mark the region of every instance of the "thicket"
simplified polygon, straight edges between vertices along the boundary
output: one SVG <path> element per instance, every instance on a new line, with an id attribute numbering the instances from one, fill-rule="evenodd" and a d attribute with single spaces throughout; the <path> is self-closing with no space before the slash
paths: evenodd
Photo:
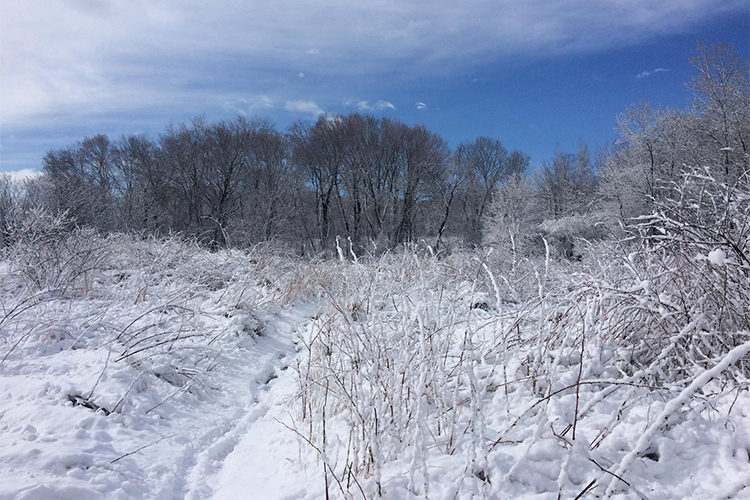
<path id="1" fill-rule="evenodd" d="M 388 496 L 467 498 L 524 495 L 531 491 L 557 491 L 557 498 L 605 497 L 648 498 L 651 490 L 670 487 L 647 471 L 670 469 L 670 445 L 699 421 L 704 428 L 734 429 L 733 409 L 750 378 L 750 184 L 747 173 L 727 184 L 705 169 L 687 169 L 675 182 L 658 187 L 670 193 L 654 203 L 651 215 L 640 217 L 621 240 L 587 243 L 586 259 L 579 264 L 562 259 L 508 258 L 495 252 L 455 253 L 439 260 L 425 252 L 401 253 L 352 262 L 328 263 L 324 273 L 328 307 L 310 327 L 299 371 L 299 431 L 318 452 L 332 496 L 374 498 Z M 689 479 L 680 472 L 672 472 L 675 484 Z M 727 496 L 744 486 L 727 482 Z M 540 471 L 533 463 L 543 459 Z"/>
<path id="2" fill-rule="evenodd" d="M 358 260 L 342 249 L 327 275 L 328 310 L 309 329 L 304 359 L 299 366 L 301 435 L 319 454 L 327 486 L 333 496 L 374 497 L 391 494 L 428 499 L 447 483 L 453 487 L 436 494 L 464 498 L 522 495 L 532 491 L 557 491 L 557 498 L 609 497 L 647 498 L 650 491 L 666 487 L 658 475 L 650 479 L 641 462 L 648 461 L 659 471 L 669 467 L 669 446 L 695 421 L 708 428 L 733 428 L 732 411 L 750 376 L 750 176 L 745 138 L 750 130 L 747 70 L 726 47 L 700 47 L 695 64 L 700 72 L 690 85 L 701 92 L 690 111 L 649 111 L 652 129 L 642 135 L 628 133 L 648 106 L 634 108 L 620 118 L 622 138 L 604 158 L 598 183 L 575 169 L 587 161 L 584 147 L 576 157 L 557 155 L 536 179 L 513 176 L 496 189 L 486 228 L 487 249 L 437 259 L 423 251 Z M 745 487 L 741 483 L 724 485 L 728 497 Z M 543 472 L 532 465 L 542 456 Z M 673 470 L 677 482 L 689 480 Z M 580 196 L 592 188 L 595 197 Z"/>

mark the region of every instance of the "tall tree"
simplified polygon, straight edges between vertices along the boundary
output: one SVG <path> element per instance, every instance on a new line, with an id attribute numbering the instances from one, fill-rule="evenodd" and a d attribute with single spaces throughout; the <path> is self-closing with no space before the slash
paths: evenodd
<path id="1" fill-rule="evenodd" d="M 69 148 L 49 151 L 43 159 L 43 170 L 51 181 L 50 203 L 53 210 L 66 211 L 80 224 L 107 230 L 117 229 L 117 213 L 115 204 L 114 181 L 113 150 L 111 142 L 107 136 L 102 134 L 89 137 Z"/>
<path id="2" fill-rule="evenodd" d="M 248 154 L 250 165 L 249 175 L 242 177 L 241 211 L 235 225 L 245 223 L 251 233 L 251 241 L 270 241 L 283 235 L 291 237 L 290 211 L 286 208 L 294 206 L 293 197 L 302 190 L 289 158 L 290 154 L 290 142 L 287 137 L 275 130 L 272 124 L 261 120 L 250 134 Z"/>
<path id="3" fill-rule="evenodd" d="M 596 188 L 596 177 L 592 168 L 590 153 L 585 143 L 580 143 L 578 151 L 574 154 L 564 153 L 558 148 L 552 160 L 543 162 L 541 171 L 535 177 L 537 193 L 544 218 L 556 220 L 569 215 L 585 213 L 593 208 L 594 195 Z"/>
<path id="4" fill-rule="evenodd" d="M 491 204 L 493 195 L 501 183 L 512 176 L 525 171 L 529 162 L 529 158 L 519 151 L 508 152 L 499 140 L 479 136 L 474 142 L 463 142 L 457 148 L 454 154 L 455 160 L 458 170 L 463 178 L 461 197 L 461 205 L 465 220 L 465 237 L 470 243 L 478 244 L 481 239 L 481 225 L 487 210 Z"/>
<path id="5" fill-rule="evenodd" d="M 144 135 L 128 135 L 120 138 L 114 145 L 113 158 L 115 191 L 119 201 L 119 227 L 123 230 L 136 230 L 145 231 L 153 234 L 159 231 L 159 216 L 163 203 L 158 202 L 165 194 L 160 181 L 162 176 L 158 169 L 156 144 Z"/>
<path id="6" fill-rule="evenodd" d="M 705 41 L 697 44 L 696 55 L 689 60 L 697 72 L 688 85 L 694 93 L 694 106 L 702 118 L 698 131 L 705 139 L 711 149 L 720 154 L 724 176 L 730 181 L 747 172 L 750 165 L 750 84 L 747 61 L 742 61 L 732 46 L 719 43 L 707 46 Z"/>

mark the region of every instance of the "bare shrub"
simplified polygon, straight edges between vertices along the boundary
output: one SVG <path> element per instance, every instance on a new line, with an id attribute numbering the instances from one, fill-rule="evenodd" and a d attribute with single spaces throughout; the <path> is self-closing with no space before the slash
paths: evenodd
<path id="1" fill-rule="evenodd" d="M 31 209 L 26 211 L 8 231 L 9 239 L 12 243 L 7 251 L 11 264 L 11 268 L 22 276 L 32 291 L 47 291 L 84 293 L 90 289 L 96 274 L 107 267 L 112 249 L 108 240 L 99 236 L 92 230 L 73 227 L 73 223 L 64 213 L 53 215 L 42 209 Z"/>
<path id="2" fill-rule="evenodd" d="M 430 464 L 449 456 L 465 466 L 452 475 L 462 491 L 500 494 L 526 480 L 533 484 L 550 480 L 524 468 L 539 448 L 547 450 L 560 475 L 554 485 L 561 499 L 591 492 L 606 497 L 624 489 L 637 496 L 651 486 L 628 472 L 638 456 L 659 461 L 658 442 L 669 432 L 691 419 L 713 420 L 719 411 L 731 412 L 731 395 L 746 385 L 750 342 L 750 267 L 747 262 L 750 192 L 744 180 L 729 187 L 715 180 L 709 170 L 690 170 L 669 190 L 678 196 L 663 199 L 652 216 L 640 220 L 629 240 L 590 243 L 582 263 L 536 259 L 457 253 L 438 260 L 407 252 L 387 254 L 378 259 L 322 264 L 328 307 L 310 327 L 306 339 L 306 359 L 300 363 L 300 407 L 305 439 L 316 447 L 330 477 L 344 490 L 362 489 L 369 497 L 383 494 L 385 471 L 402 470 L 405 490 L 415 497 L 430 497 Z M 633 433 L 652 404 L 658 411 L 641 436 Z M 569 480 L 570 470 L 587 479 Z"/>

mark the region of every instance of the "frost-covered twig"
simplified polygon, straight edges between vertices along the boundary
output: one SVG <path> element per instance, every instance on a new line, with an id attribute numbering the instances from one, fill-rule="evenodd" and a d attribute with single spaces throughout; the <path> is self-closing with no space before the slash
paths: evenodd
<path id="1" fill-rule="evenodd" d="M 664 408 L 654 421 L 639 438 L 634 448 L 623 458 L 614 474 L 622 477 L 638 456 L 650 446 L 652 440 L 671 415 L 685 404 L 693 394 L 711 380 L 719 375 L 730 366 L 735 363 L 750 352 L 750 341 L 734 348 L 720 361 L 713 367 L 697 376 L 689 386 L 682 390 L 678 396 L 668 401 Z M 620 478 L 618 476 L 610 482 L 605 497 L 609 498 L 615 491 Z"/>

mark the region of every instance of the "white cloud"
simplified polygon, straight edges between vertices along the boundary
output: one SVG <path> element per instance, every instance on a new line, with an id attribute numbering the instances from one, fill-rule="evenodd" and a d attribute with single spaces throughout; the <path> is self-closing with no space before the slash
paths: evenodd
<path id="1" fill-rule="evenodd" d="M 44 123 L 52 116 L 72 117 L 126 111 L 175 110 L 190 101 L 198 110 L 212 103 L 219 107 L 232 97 L 217 97 L 217 84 L 234 90 L 240 86 L 259 93 L 276 91 L 279 74 L 310 61 L 312 54 L 319 63 L 315 76 L 334 78 L 347 74 L 367 79 L 388 72 L 417 78 L 437 74 L 462 74 L 467 68 L 508 57 L 543 58 L 561 54 L 598 52 L 637 44 L 670 34 L 683 33 L 707 19 L 747 12 L 747 0 L 624 0 L 603 3 L 599 0 L 567 0 L 437 1 L 426 10 L 419 0 L 373 0 L 364 3 L 347 0 L 282 0 L 268 1 L 140 0 L 96 2 L 32 0 L 3 0 L 0 4 L 0 93 L 3 97 L 2 121 L 6 131 L 27 122 Z"/>
<path id="2" fill-rule="evenodd" d="M 246 116 L 247 112 L 243 105 L 247 103 L 248 101 L 244 99 L 242 99 L 233 102 L 229 101 L 225 101 L 223 106 L 226 111 L 240 114 L 241 115 Z"/>
<path id="3" fill-rule="evenodd" d="M 299 72 L 297 76 L 300 78 L 304 78 L 305 74 L 303 72 Z"/>
<path id="4" fill-rule="evenodd" d="M 396 108 L 391 102 L 382 100 L 378 100 L 375 105 L 376 109 L 381 109 L 379 110 L 387 109 L 396 110 Z"/>
<path id="5" fill-rule="evenodd" d="M 239 114 L 245 116 L 259 113 L 265 110 L 273 109 L 275 107 L 272 99 L 266 95 L 258 95 L 249 99 L 243 98 L 224 102 L 223 107 L 225 111 Z"/>
<path id="6" fill-rule="evenodd" d="M 267 109 L 274 108 L 274 102 L 269 96 L 265 95 L 257 95 L 250 103 L 249 108 L 251 112 L 263 109 Z"/>
<path id="7" fill-rule="evenodd" d="M 379 100 L 373 104 L 366 100 L 361 100 L 356 103 L 355 106 L 359 111 L 367 112 L 372 111 L 379 111 L 387 109 L 396 110 L 396 108 L 391 102 L 383 100 Z M 349 105 L 349 102 L 345 102 L 346 105 Z"/>
<path id="8" fill-rule="evenodd" d="M 644 71 L 640 73 L 635 77 L 638 79 L 642 79 L 657 73 L 663 72 L 667 72 L 670 70 L 668 69 L 659 67 L 651 71 Z"/>
<path id="9" fill-rule="evenodd" d="M 373 110 L 373 108 L 369 103 L 368 101 L 362 101 L 356 102 L 356 108 L 361 111 L 369 111 Z"/>
<path id="10" fill-rule="evenodd" d="M 12 181 L 16 182 L 20 182 L 24 180 L 36 177 L 43 174 L 41 171 L 28 168 L 19 170 L 12 171 L 0 172 L 2 174 L 6 175 L 10 177 Z"/>
<path id="11" fill-rule="evenodd" d="M 285 101 L 284 109 L 288 111 L 298 113 L 309 114 L 317 116 L 325 112 L 319 107 L 315 101 L 311 100 L 309 101 L 299 100 L 297 101 Z"/>
<path id="12" fill-rule="evenodd" d="M 418 110 L 422 111 L 427 109 L 427 105 L 423 102 L 416 102 L 415 105 Z"/>

